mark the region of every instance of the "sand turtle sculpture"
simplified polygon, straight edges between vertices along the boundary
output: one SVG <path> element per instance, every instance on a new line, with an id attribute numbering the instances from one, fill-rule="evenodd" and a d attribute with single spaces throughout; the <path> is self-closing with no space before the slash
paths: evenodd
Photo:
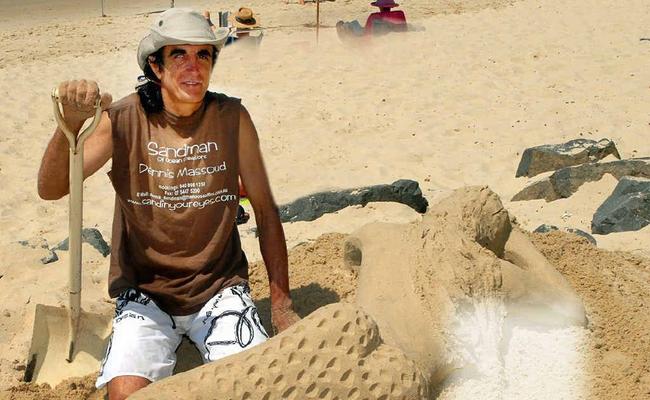
<path id="1" fill-rule="evenodd" d="M 455 369 L 463 369 L 472 359 L 462 351 L 464 319 L 478 317 L 490 321 L 500 320 L 504 330 L 510 324 L 524 323 L 551 326 L 585 325 L 586 319 L 582 302 L 565 280 L 534 247 L 524 233 L 511 225 L 510 217 L 496 194 L 486 187 L 460 188 L 430 209 L 422 219 L 410 224 L 373 223 L 363 227 L 348 238 L 345 251 L 348 264 L 360 271 L 356 304 L 335 303 L 321 308 L 281 334 L 250 350 L 194 369 L 157 382 L 134 394 L 132 399 L 212 399 L 216 398 L 245 399 L 429 399 L 435 395 L 437 386 Z"/>

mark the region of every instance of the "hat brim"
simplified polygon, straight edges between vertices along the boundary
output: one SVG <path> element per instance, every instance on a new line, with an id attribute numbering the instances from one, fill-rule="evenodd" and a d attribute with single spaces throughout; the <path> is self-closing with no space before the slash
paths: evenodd
<path id="1" fill-rule="evenodd" d="M 256 29 L 260 27 L 261 26 L 257 23 L 253 24 L 244 24 L 239 22 L 235 20 L 234 22 L 233 20 L 233 26 L 239 29 Z"/>
<path id="2" fill-rule="evenodd" d="M 246 24 L 238 21 L 235 15 L 230 15 L 229 20 L 230 24 L 236 28 L 241 29 L 256 29 L 260 27 L 259 23 L 256 18 L 252 18 L 253 23 L 251 24 Z"/>
<path id="3" fill-rule="evenodd" d="M 188 44 L 193 45 L 212 45 L 220 49 L 225 45 L 229 32 L 228 28 L 218 28 L 214 31 L 215 39 L 213 40 L 207 40 L 204 38 L 195 38 L 189 37 L 181 38 L 166 36 L 162 35 L 156 31 L 152 31 L 140 41 L 137 52 L 138 56 L 138 64 L 143 71 L 146 66 L 148 56 L 154 53 L 164 46 Z"/>

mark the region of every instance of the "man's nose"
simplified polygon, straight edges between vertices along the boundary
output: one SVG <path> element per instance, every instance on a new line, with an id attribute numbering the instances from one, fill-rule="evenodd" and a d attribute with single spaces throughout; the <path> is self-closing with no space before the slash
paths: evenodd
<path id="1" fill-rule="evenodd" d="M 190 70 L 198 69 L 200 60 L 198 56 L 196 55 L 189 55 L 185 64 L 186 69 L 192 69 Z"/>

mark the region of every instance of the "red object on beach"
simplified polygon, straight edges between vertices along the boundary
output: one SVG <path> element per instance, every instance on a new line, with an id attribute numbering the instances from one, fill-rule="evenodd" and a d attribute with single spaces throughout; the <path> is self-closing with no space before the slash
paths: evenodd
<path id="1" fill-rule="evenodd" d="M 247 197 L 247 193 L 245 188 L 243 184 L 240 180 L 239 185 L 239 194 L 240 198 L 245 198 Z"/>
<path id="2" fill-rule="evenodd" d="M 370 14 L 366 22 L 365 27 L 365 33 L 369 35 L 373 33 L 373 23 L 376 21 L 381 21 L 389 23 L 395 25 L 392 31 L 406 31 L 407 27 L 406 18 L 404 12 L 400 10 L 394 11 L 382 11 Z"/>

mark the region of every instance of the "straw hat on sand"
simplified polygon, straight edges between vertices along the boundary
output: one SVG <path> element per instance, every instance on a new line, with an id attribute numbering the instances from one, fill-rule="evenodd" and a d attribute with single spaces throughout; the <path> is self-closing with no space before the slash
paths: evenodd
<path id="1" fill-rule="evenodd" d="M 241 7 L 235 15 L 231 16 L 231 22 L 233 26 L 240 30 L 243 29 L 256 29 L 260 27 L 259 23 L 251 9 L 247 7 Z"/>

